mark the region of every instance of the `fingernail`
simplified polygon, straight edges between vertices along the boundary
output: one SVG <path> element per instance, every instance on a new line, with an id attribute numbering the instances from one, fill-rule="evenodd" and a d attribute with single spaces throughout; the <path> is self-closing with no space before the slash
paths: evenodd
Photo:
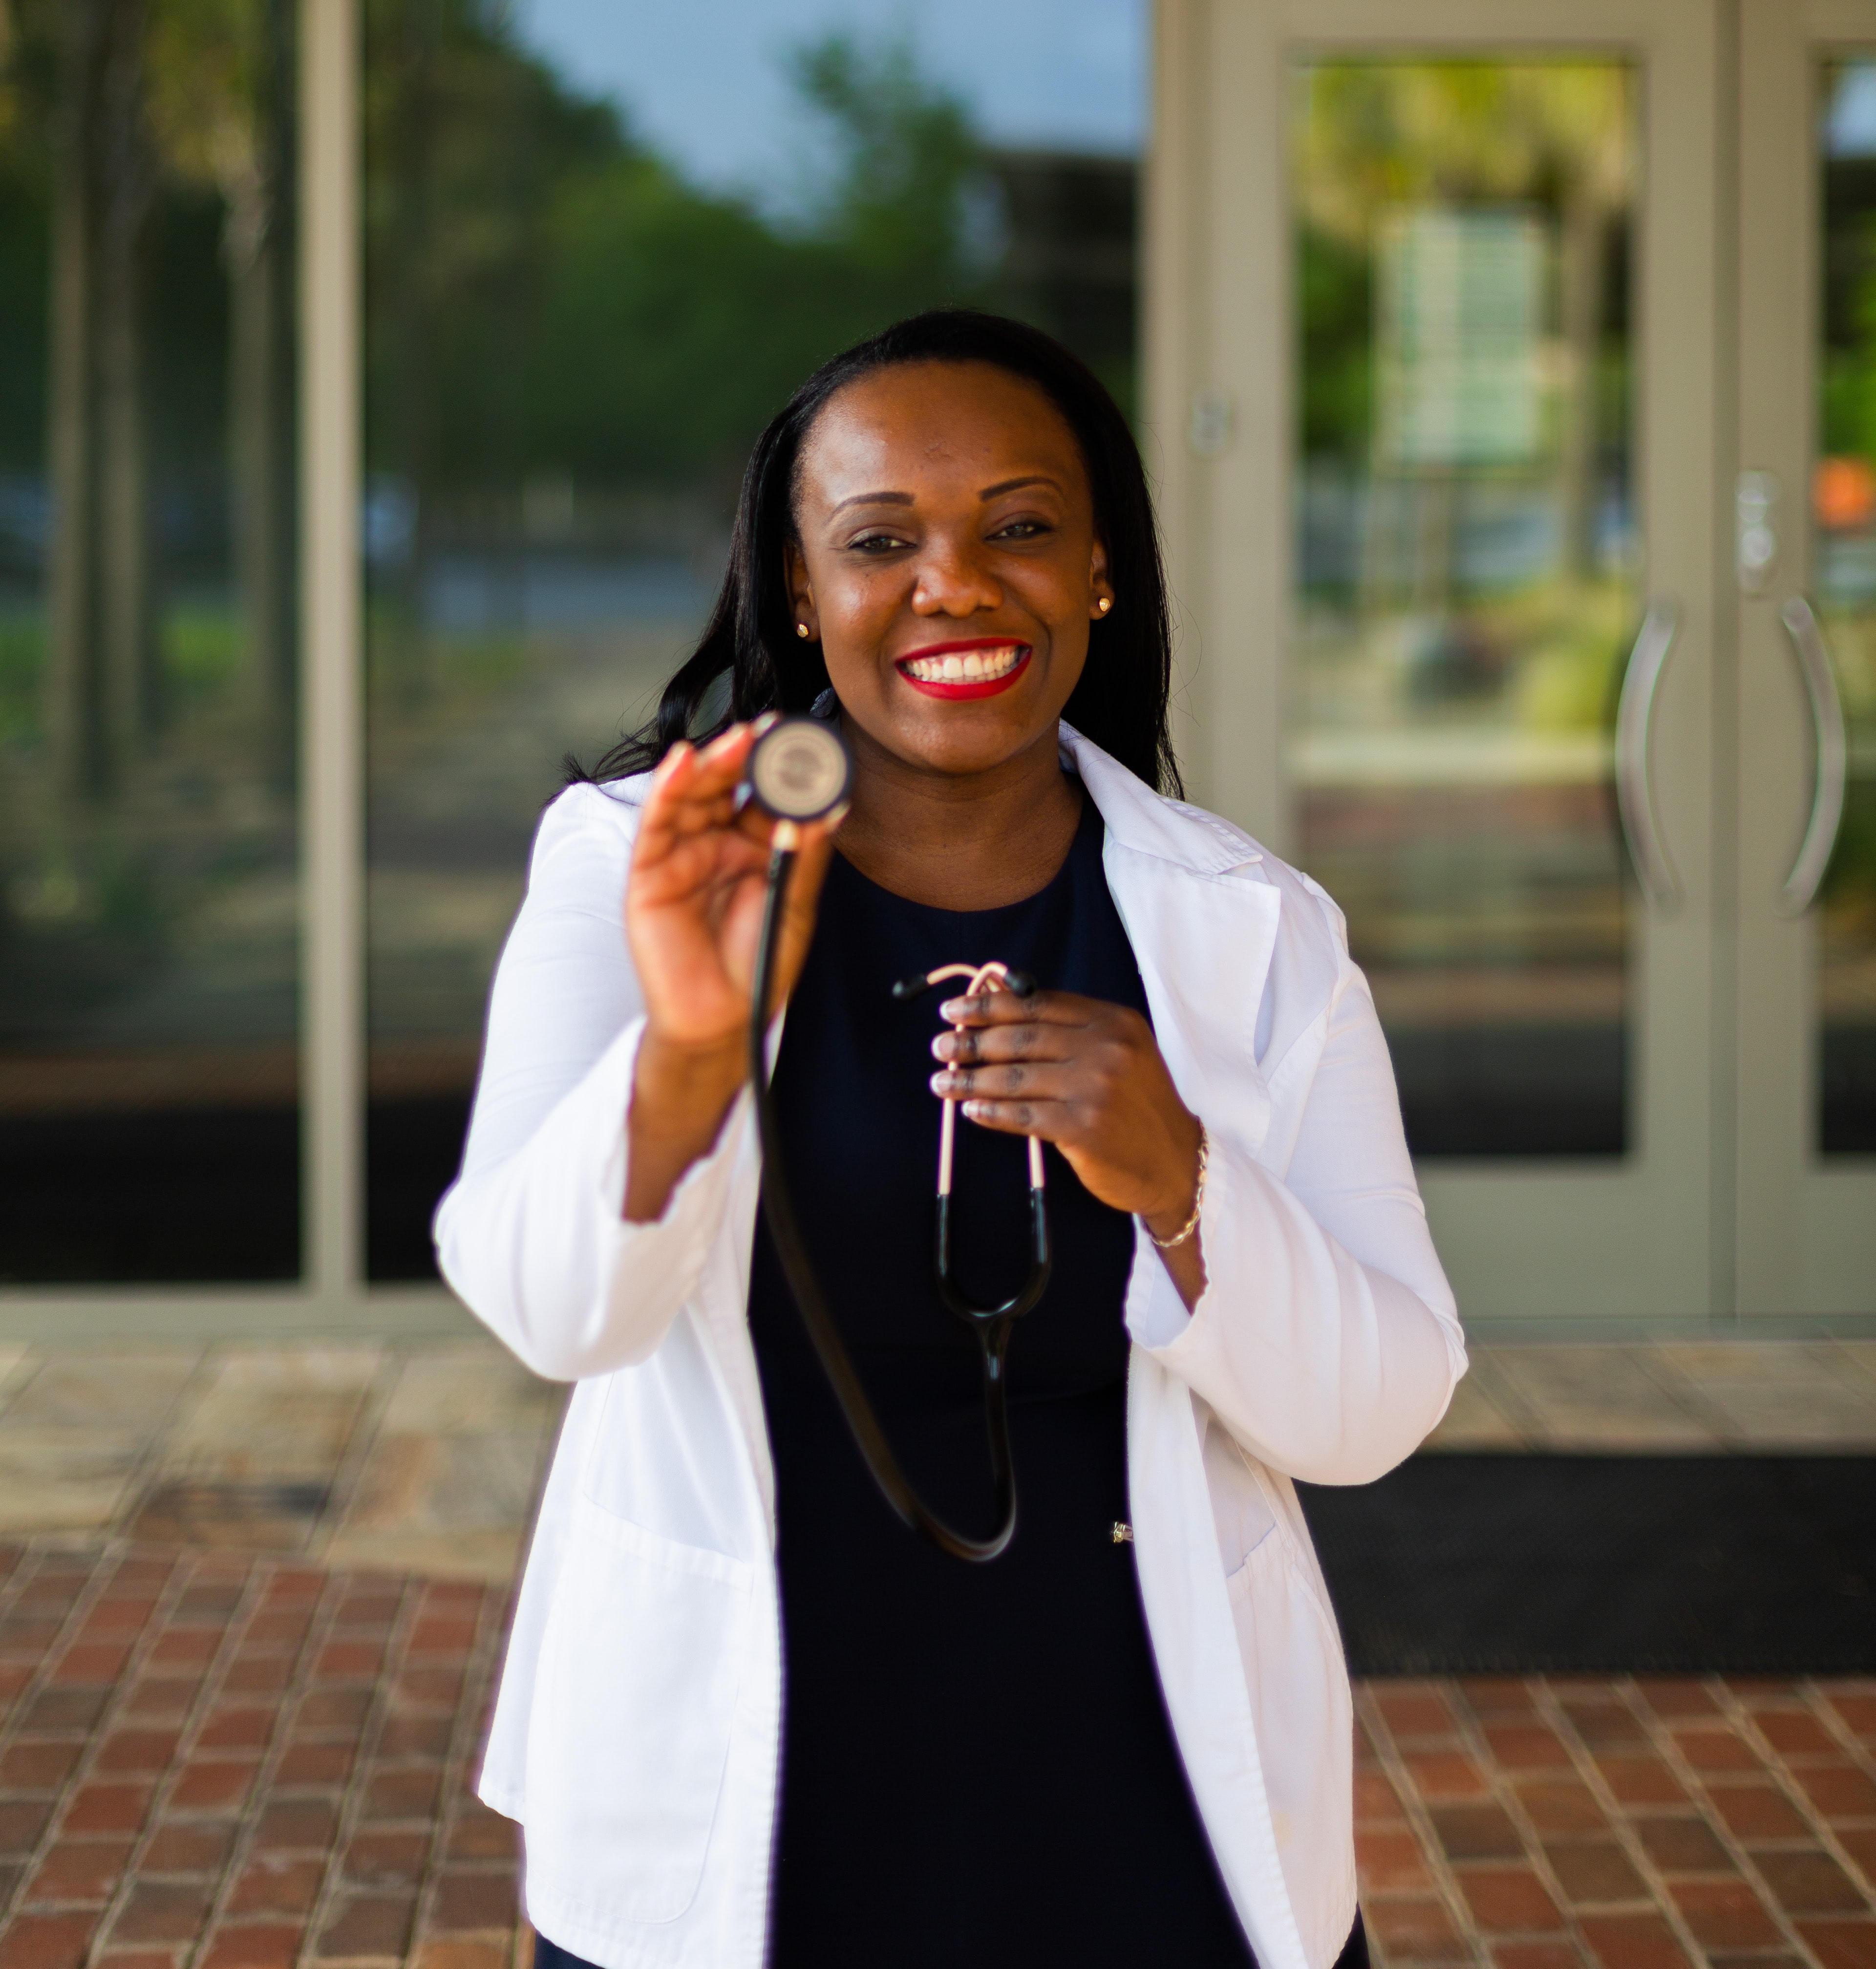
<path id="1" fill-rule="evenodd" d="M 948 1021 L 954 1021 L 966 1016 L 970 1007 L 972 1001 L 967 999 L 951 999 L 942 1003 L 938 1008 L 940 1016 Z"/>
<path id="2" fill-rule="evenodd" d="M 847 816 L 851 809 L 851 802 L 842 802 L 829 811 L 824 819 L 824 824 L 831 831 L 838 828 Z"/>
<path id="3" fill-rule="evenodd" d="M 948 1057 L 951 1035 L 941 1033 L 932 1040 L 931 1050 L 934 1057 L 941 1060 Z"/>
<path id="4" fill-rule="evenodd" d="M 981 1119 L 987 1111 L 990 1104 L 983 1100 L 967 1100 L 961 1104 L 962 1111 L 969 1119 Z"/>
<path id="5" fill-rule="evenodd" d="M 753 722 L 752 729 L 758 737 L 765 732 L 779 720 L 781 715 L 779 710 L 772 710 L 760 715 Z"/>
<path id="6" fill-rule="evenodd" d="M 943 1071 L 933 1074 L 930 1078 L 929 1085 L 932 1091 L 935 1094 L 941 1096 L 948 1092 L 950 1082 L 950 1075 Z"/>

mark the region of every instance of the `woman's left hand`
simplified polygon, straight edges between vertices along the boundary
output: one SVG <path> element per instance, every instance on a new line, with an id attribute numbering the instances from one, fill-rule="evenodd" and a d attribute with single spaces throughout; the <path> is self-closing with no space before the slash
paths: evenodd
<path id="1" fill-rule="evenodd" d="M 1139 1216 L 1156 1238 L 1173 1237 L 1191 1217 L 1197 1190 L 1200 1124 L 1178 1097 L 1147 1020 L 1131 1009 L 1064 992 L 1038 992 L 1025 997 L 998 991 L 945 1003 L 940 1012 L 953 1027 L 934 1039 L 932 1053 L 944 1065 L 930 1082 L 935 1095 L 961 1101 L 967 1118 L 990 1130 L 1038 1137 L 1058 1147 L 1087 1189 L 1110 1206 Z M 1204 1286 L 1196 1235 L 1164 1255 L 1183 1296 L 1192 1305 Z"/>

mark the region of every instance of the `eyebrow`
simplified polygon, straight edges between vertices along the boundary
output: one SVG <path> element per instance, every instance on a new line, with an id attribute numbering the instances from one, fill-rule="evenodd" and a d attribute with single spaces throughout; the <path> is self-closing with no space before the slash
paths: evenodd
<path id="1" fill-rule="evenodd" d="M 838 503 L 831 513 L 837 513 L 847 507 L 856 504 L 892 504 L 909 506 L 915 503 L 914 495 L 909 492 L 891 491 L 876 491 L 852 496 Z"/>
<path id="2" fill-rule="evenodd" d="M 915 503 L 915 495 L 901 491 L 876 491 L 851 496 L 839 502 L 831 509 L 830 517 L 851 505 L 867 504 L 910 506 Z M 985 502 L 1004 494 L 1036 485 L 1045 485 L 1060 490 L 1058 482 L 1048 475 L 1033 474 L 1003 481 L 981 490 L 979 500 Z"/>
<path id="3" fill-rule="evenodd" d="M 1006 480 L 984 488 L 979 495 L 980 501 L 986 501 L 1006 493 L 1033 485 L 1046 485 L 1059 491 L 1060 485 L 1051 476 L 1044 474 L 1031 474 Z"/>

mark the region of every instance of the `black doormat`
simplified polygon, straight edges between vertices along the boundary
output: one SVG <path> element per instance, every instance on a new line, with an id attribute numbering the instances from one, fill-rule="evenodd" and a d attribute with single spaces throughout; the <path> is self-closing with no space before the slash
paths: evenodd
<path id="1" fill-rule="evenodd" d="M 1587 1672 L 1840 1674 L 1876 1672 L 1876 1456 L 1472 1455 L 1420 1455 L 1374 1485 L 1352 1488 L 1298 1487 L 1328 1578 L 1353 1671 L 1359 1674 Z"/>

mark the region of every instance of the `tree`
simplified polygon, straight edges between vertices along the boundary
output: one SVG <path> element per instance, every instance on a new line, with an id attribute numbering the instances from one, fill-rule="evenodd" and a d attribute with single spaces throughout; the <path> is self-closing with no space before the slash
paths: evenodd
<path id="1" fill-rule="evenodd" d="M 164 0 L 151 29 L 149 65 L 151 121 L 168 174 L 176 182 L 212 187 L 222 204 L 222 256 L 228 287 L 227 399 L 228 489 L 235 591 L 239 601 L 247 668 L 255 684 L 273 777 L 282 784 L 292 778 L 296 674 L 294 570 L 293 87 L 287 0 Z"/>
<path id="2" fill-rule="evenodd" d="M 277 777 L 289 770 L 293 705 L 291 95 L 286 0 L 29 0 L 18 8 L 8 57 L 17 136 L 11 176 L 37 141 L 52 154 L 51 180 L 41 221 L 50 238 L 44 443 L 53 521 L 47 572 L 47 720 L 54 784 L 64 796 L 96 802 L 121 791 L 164 715 L 151 500 L 157 448 L 151 369 L 169 324 L 154 290 L 158 235 L 178 205 L 205 193 L 220 201 L 230 320 L 210 338 L 229 352 L 224 405 L 206 420 L 231 433 L 229 478 L 237 595 Z M 175 378 L 166 375 L 161 401 L 175 397 Z"/>
<path id="3" fill-rule="evenodd" d="M 980 285 L 981 270 L 971 266 L 967 235 L 967 193 L 985 179 L 981 143 L 960 99 L 920 76 L 911 41 L 902 37 L 867 44 L 846 33 L 835 33 L 798 48 L 788 60 L 789 73 L 804 105 L 819 117 L 832 140 L 832 164 L 818 198 L 809 194 L 818 235 L 880 284 L 882 300 L 904 297 L 899 314 Z"/>
<path id="4" fill-rule="evenodd" d="M 144 89 L 148 0 L 66 0 L 57 21 L 61 104 L 53 211 L 49 456 L 54 530 L 50 550 L 47 722 L 58 780 L 66 793 L 99 796 L 116 785 L 150 728 L 154 699 L 142 354 L 144 231 L 157 182 Z"/>
<path id="5" fill-rule="evenodd" d="M 980 151 L 961 105 L 920 79 L 906 44 L 833 37 L 798 50 L 789 64 L 805 110 L 825 131 L 825 167 L 793 223 L 776 221 L 747 200 L 698 190 L 638 141 L 613 108 L 583 99 L 520 47 L 500 18 L 469 0 L 373 0 L 368 65 L 368 302 L 372 465 L 405 478 L 416 491 L 418 540 L 403 579 L 411 601 L 442 512 L 507 509 L 530 475 L 565 475 L 591 487 L 654 488 L 728 501 L 753 436 L 803 375 L 843 345 L 902 313 L 983 289 L 970 251 L 970 193 L 982 172 Z"/>

